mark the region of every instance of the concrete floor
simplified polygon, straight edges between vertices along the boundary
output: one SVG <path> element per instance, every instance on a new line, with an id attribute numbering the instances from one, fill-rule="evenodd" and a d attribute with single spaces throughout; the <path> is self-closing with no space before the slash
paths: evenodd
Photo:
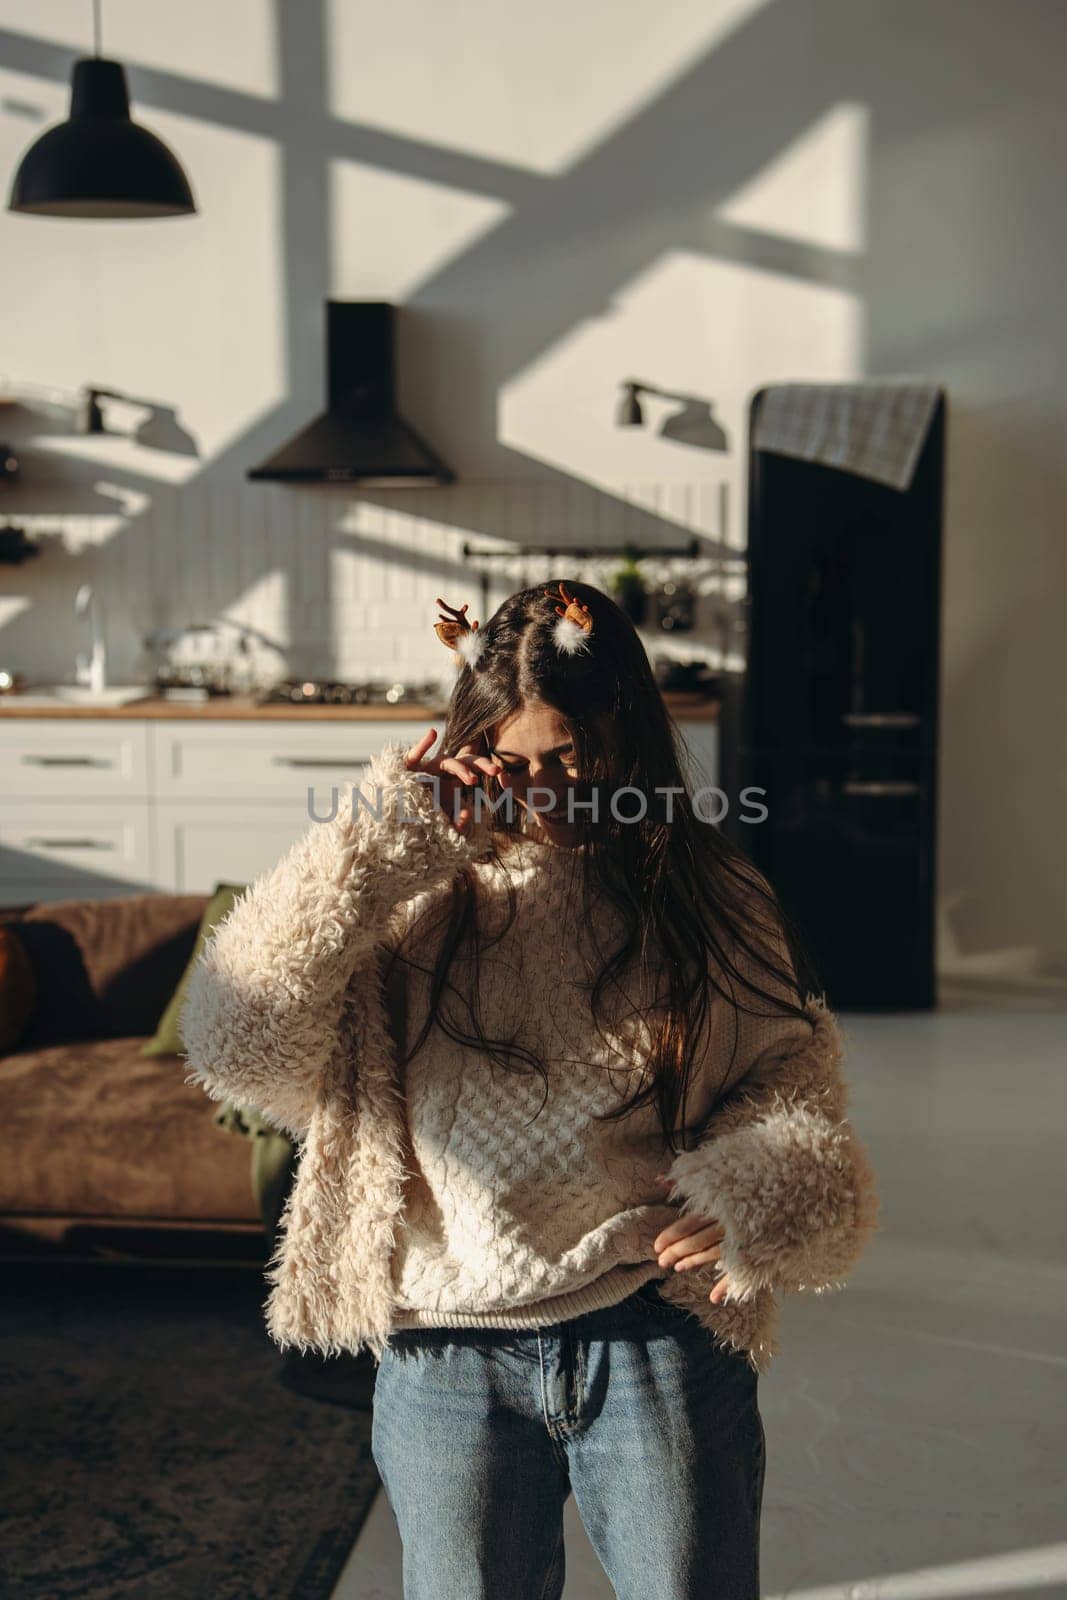
<path id="1" fill-rule="evenodd" d="M 880 1172 L 882 1229 L 849 1286 L 841 1293 L 783 1302 L 783 1352 L 759 1386 L 769 1449 L 761 1546 L 766 1600 L 1063 1600 L 1067 1595 L 1067 1221 L 1063 1146 L 1067 1117 L 1067 1004 L 1059 997 L 994 1001 L 961 993 L 945 998 L 937 1014 L 844 1015 L 853 1115 Z M 399 1541 L 388 1503 L 380 1493 L 335 1592 L 334 1600 L 402 1600 Z M 612 1600 L 612 1592 L 584 1535 L 572 1498 L 568 1503 L 566 1600 Z"/>

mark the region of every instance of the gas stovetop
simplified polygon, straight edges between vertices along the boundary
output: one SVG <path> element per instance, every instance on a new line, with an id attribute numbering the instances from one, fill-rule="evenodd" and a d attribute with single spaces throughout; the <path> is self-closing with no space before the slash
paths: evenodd
<path id="1" fill-rule="evenodd" d="M 385 678 L 348 681 L 341 680 L 285 678 L 256 695 L 257 704 L 328 705 L 439 705 L 445 699 L 439 679 L 408 681 L 390 680 Z"/>

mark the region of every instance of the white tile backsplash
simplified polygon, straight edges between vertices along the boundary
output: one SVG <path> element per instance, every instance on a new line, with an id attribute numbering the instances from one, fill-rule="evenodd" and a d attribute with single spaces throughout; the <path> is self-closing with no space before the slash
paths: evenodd
<path id="1" fill-rule="evenodd" d="M 722 634 L 715 617 L 726 596 L 735 601 L 744 587 L 724 576 L 721 558 L 724 506 L 720 483 L 623 484 L 611 493 L 584 484 L 470 483 L 437 490 L 379 492 L 370 500 L 337 489 L 215 483 L 159 489 L 150 505 L 131 517 L 26 517 L 16 519 L 43 538 L 41 555 L 16 568 L 0 569 L 0 664 L 41 682 L 72 677 L 75 652 L 86 648 L 85 626 L 72 615 L 75 589 L 89 580 L 103 603 L 109 681 L 138 681 L 150 668 L 141 641 L 148 630 L 225 618 L 255 630 L 259 668 L 268 680 L 284 670 L 342 678 L 367 676 L 394 668 L 408 676 L 437 675 L 443 651 L 433 632 L 439 594 L 456 606 L 469 599 L 472 618 L 482 614 L 479 566 L 463 556 L 463 544 L 505 550 L 516 544 L 681 546 L 695 533 L 708 540 L 708 555 L 688 569 L 702 591 L 697 631 L 674 639 L 646 631 L 648 647 L 719 661 Z M 490 610 L 524 584 L 568 574 L 606 588 L 615 559 L 515 557 L 491 562 Z"/>

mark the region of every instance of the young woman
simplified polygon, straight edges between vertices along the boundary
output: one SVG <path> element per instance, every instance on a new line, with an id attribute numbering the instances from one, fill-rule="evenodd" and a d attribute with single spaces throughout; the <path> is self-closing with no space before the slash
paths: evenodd
<path id="1" fill-rule="evenodd" d="M 776 1290 L 822 1290 L 842 1284 L 878 1223 L 874 1174 L 848 1121 L 837 1019 L 807 986 L 804 957 L 766 879 L 696 809 L 674 732 L 633 625 L 605 594 L 577 583 L 515 593 L 481 629 L 456 610 L 436 626 L 460 665 L 438 759 L 432 727 L 408 748 L 388 744 L 331 819 L 313 823 L 275 868 L 256 879 L 215 932 L 192 975 L 182 1021 L 191 1082 L 271 1117 L 299 1143 L 300 1163 L 268 1274 L 267 1326 L 276 1343 L 331 1354 L 368 1348 L 377 1361 L 372 1450 L 402 1536 L 406 1600 L 546 1600 L 563 1592 L 562 1510 L 570 1490 L 616 1594 L 626 1600 L 757 1600 L 765 1446 L 756 1385 L 775 1351 Z"/>

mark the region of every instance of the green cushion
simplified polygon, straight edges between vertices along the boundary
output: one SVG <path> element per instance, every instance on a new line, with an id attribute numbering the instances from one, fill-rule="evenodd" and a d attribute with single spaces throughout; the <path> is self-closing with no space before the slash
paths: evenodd
<path id="1" fill-rule="evenodd" d="M 203 915 L 192 955 L 179 983 L 159 1022 L 155 1036 L 143 1045 L 141 1053 L 148 1056 L 179 1055 L 184 1049 L 178 1025 L 181 1008 L 190 976 L 209 934 L 243 893 L 247 885 L 218 883 Z"/>
<path id="2" fill-rule="evenodd" d="M 295 1146 L 288 1136 L 260 1112 L 226 1101 L 214 1113 L 214 1123 L 227 1131 L 244 1136 L 251 1141 L 251 1183 L 253 1196 L 268 1236 L 273 1235 L 278 1224 L 291 1179 L 295 1171 Z"/>

